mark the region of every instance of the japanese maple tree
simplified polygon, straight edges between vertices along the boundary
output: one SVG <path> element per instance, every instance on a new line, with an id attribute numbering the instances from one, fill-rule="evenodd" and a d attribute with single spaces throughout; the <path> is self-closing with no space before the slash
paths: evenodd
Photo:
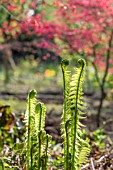
<path id="1" fill-rule="evenodd" d="M 14 69 L 14 65 L 12 52 L 22 53 L 33 54 L 43 60 L 57 56 L 58 56 L 58 47 L 55 41 L 54 42 L 55 37 L 59 34 L 59 30 L 57 25 L 52 21 L 47 20 L 45 16 L 46 16 L 46 14 L 43 9 L 43 4 L 44 6 L 43 1 L 38 2 L 40 1 L 35 0 L 31 2 L 32 1 L 19 0 L 21 1 L 15 0 L 13 2 L 10 0 L 2 0 L 4 1 L 0 1 L 0 13 L 2 13 L 0 23 L 0 50 L 3 54 L 3 59 L 6 72 L 6 81 L 7 83 L 8 71 L 8 65 L 9 61 L 12 66 Z"/>
<path id="2" fill-rule="evenodd" d="M 103 102 L 103 98 L 104 99 L 106 94 L 105 91 L 105 86 L 106 80 L 108 73 L 112 73 L 113 69 L 113 56 L 112 58 L 113 52 L 113 1 L 111 0 L 68 0 L 64 1 L 58 1 L 55 5 L 59 8 L 57 13 L 58 19 L 60 22 L 63 28 L 62 34 L 59 35 L 62 37 L 60 37 L 62 41 L 66 44 L 66 48 L 68 52 L 74 53 L 78 54 L 82 56 L 86 59 L 91 62 L 95 70 L 95 74 L 101 91 L 101 96 L 100 103 L 97 115 L 97 124 L 99 127 L 100 123 L 100 115 Z M 100 80 L 99 75 L 99 74 L 101 70 L 103 71 L 103 75 L 102 80 Z"/>

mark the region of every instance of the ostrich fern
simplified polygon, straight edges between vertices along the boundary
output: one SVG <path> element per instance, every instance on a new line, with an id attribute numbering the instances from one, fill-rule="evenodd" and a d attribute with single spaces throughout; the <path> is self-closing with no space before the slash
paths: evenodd
<path id="1" fill-rule="evenodd" d="M 71 76 L 71 72 L 67 70 L 68 64 L 69 66 L 69 61 L 67 60 L 63 60 L 61 64 L 63 76 L 64 88 L 64 107 L 62 117 L 62 137 L 64 141 L 64 170 L 80 170 L 80 169 L 85 162 L 90 151 L 90 149 L 89 144 L 87 139 L 83 140 L 83 134 L 81 126 L 84 126 L 80 123 L 80 119 L 83 118 L 84 114 L 84 106 L 83 97 L 82 86 L 84 82 L 84 76 L 85 62 L 83 59 L 79 59 L 81 60 L 78 60 L 79 67 L 75 69 L 75 74 Z M 51 140 L 49 135 L 47 135 L 44 129 L 45 125 L 45 117 L 46 109 L 43 103 L 37 101 L 36 96 L 36 92 L 35 90 L 31 90 L 28 96 L 28 100 L 26 116 L 26 125 L 27 129 L 26 134 L 26 141 L 27 147 L 26 145 L 27 165 L 27 170 L 47 170 L 48 166 L 48 147 L 49 143 Z"/>
<path id="2" fill-rule="evenodd" d="M 26 126 L 27 124 L 26 138 L 27 148 L 26 146 L 27 162 L 27 170 L 38 170 L 42 169 L 43 170 L 47 170 L 48 158 L 48 142 L 49 142 L 51 137 L 47 134 L 46 133 L 44 129 L 45 123 L 45 115 L 46 109 L 43 103 L 37 101 L 36 98 L 36 92 L 35 90 L 31 90 L 28 96 L 28 100 L 26 116 Z"/>
<path id="3" fill-rule="evenodd" d="M 69 63 L 67 60 L 63 60 L 61 65 L 62 69 L 64 85 L 64 107 L 62 119 L 62 128 L 64 143 L 64 169 L 67 170 L 69 169 L 74 170 L 79 170 L 86 159 L 88 154 L 89 154 L 90 150 L 90 149 L 87 138 L 85 141 L 83 138 L 83 134 L 81 128 L 81 126 L 84 126 L 80 123 L 80 119 L 83 118 L 84 113 L 82 110 L 84 109 L 83 96 L 82 87 L 84 80 L 84 76 L 85 62 L 82 58 L 78 60 L 79 68 L 75 68 L 75 74 L 71 76 L 70 77 L 70 73 L 67 69 L 67 67 Z"/>

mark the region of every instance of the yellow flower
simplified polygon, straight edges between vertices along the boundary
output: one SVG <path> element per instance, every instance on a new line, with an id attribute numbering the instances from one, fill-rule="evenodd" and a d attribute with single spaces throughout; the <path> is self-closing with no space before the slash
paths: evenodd
<path id="1" fill-rule="evenodd" d="M 56 74 L 54 70 L 50 70 L 48 69 L 44 72 L 44 76 L 47 77 L 52 77 L 56 75 L 54 74 Z"/>

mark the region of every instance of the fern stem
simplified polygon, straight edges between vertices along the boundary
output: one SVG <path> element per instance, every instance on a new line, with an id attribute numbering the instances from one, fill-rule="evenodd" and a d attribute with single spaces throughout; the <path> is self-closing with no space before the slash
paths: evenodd
<path id="1" fill-rule="evenodd" d="M 30 96 L 28 99 L 28 105 L 29 103 L 28 108 L 28 134 L 27 147 L 27 169 L 30 170 L 31 168 L 30 169 L 31 165 L 31 155 L 30 157 L 31 153 L 31 136 L 30 132 L 31 122 L 30 118 L 31 120 L 31 111 L 30 100 Z"/>
<path id="2" fill-rule="evenodd" d="M 40 131 L 39 134 L 39 143 L 38 156 L 38 170 L 40 170 L 41 164 L 41 137 L 42 131 Z"/>
<path id="3" fill-rule="evenodd" d="M 65 72 L 64 72 L 64 69 L 63 66 L 61 65 L 62 66 L 62 74 L 63 74 L 63 88 L 64 90 L 63 90 L 64 106 L 63 107 L 64 107 L 64 110 L 63 110 L 63 122 L 64 122 L 64 126 L 65 126 L 64 137 L 66 132 L 66 126 L 65 126 L 66 120 L 65 119 L 66 119 L 66 81 L 65 81 Z M 68 148 L 66 147 L 66 142 L 64 141 L 64 168 L 65 168 L 65 170 L 67 170 L 66 156 L 67 157 L 67 154 L 66 154 L 66 148 Z M 66 135 L 67 136 L 67 135 Z M 65 140 L 65 139 L 64 140 Z"/>
<path id="4" fill-rule="evenodd" d="M 40 105 L 40 109 L 39 120 L 39 132 L 41 130 L 41 126 L 42 116 L 42 107 L 40 102 L 39 105 L 40 103 L 39 107 Z"/>
<path id="5" fill-rule="evenodd" d="M 64 104 L 63 120 L 64 124 L 63 127 L 64 125 L 64 169 L 67 170 L 68 170 L 68 163 L 69 159 L 68 161 L 69 157 L 69 146 L 68 133 L 66 119 L 66 107 L 67 109 L 66 105 L 67 107 L 66 100 L 67 102 L 66 95 L 66 83 L 65 72 L 66 66 L 70 65 L 69 64 L 69 61 L 67 60 L 63 60 L 61 65 L 62 69 L 63 79 L 63 87 L 64 91 L 63 89 Z M 65 138 L 66 136 L 66 140 Z"/>
<path id="6" fill-rule="evenodd" d="M 41 164 L 41 136 L 42 132 L 41 127 L 42 113 L 42 110 L 41 103 L 39 103 L 40 108 L 39 119 L 39 128 L 38 126 L 39 134 L 39 147 L 38 160 L 38 170 L 40 170 Z"/>
<path id="7" fill-rule="evenodd" d="M 63 90 L 64 88 L 63 93 L 64 103 L 64 107 L 63 120 L 65 124 L 66 122 L 66 85 L 65 74 L 63 66 L 62 66 L 63 80 Z"/>
<path id="8" fill-rule="evenodd" d="M 64 109 L 63 118 L 65 130 L 64 132 L 64 136 L 66 136 L 66 141 L 64 141 L 64 166 L 65 170 L 69 169 L 68 168 L 68 135 L 66 125 L 67 127 L 66 120 L 66 93 L 65 80 L 65 76 L 64 78 Z M 65 140 L 65 139 L 64 138 L 64 140 Z"/>
<path id="9" fill-rule="evenodd" d="M 45 165 L 42 160 L 42 170 L 45 170 Z"/>
<path id="10" fill-rule="evenodd" d="M 47 150 L 48 152 L 48 148 L 49 138 L 47 134 L 46 138 L 47 136 L 46 141 L 46 147 L 45 160 L 45 170 L 47 169 L 48 156 L 47 153 L 48 155 Z"/>
<path id="11" fill-rule="evenodd" d="M 0 159 L 2 168 L 2 170 L 5 170 L 4 163 L 3 159 Z"/>
<path id="12" fill-rule="evenodd" d="M 77 87 L 76 94 L 76 98 L 75 109 L 73 113 L 73 121 L 72 125 L 74 128 L 73 129 L 73 133 L 71 134 L 74 134 L 74 138 L 72 135 L 73 139 L 72 154 L 72 163 L 71 170 L 74 170 L 74 165 L 75 163 L 74 158 L 75 160 L 75 155 L 76 149 L 75 148 L 76 144 L 77 130 L 77 123 L 78 115 L 77 117 L 78 113 L 78 98 L 79 90 L 81 79 L 81 78 L 83 71 L 84 65 L 84 61 L 82 59 L 78 61 L 80 62 L 78 63 L 82 64 L 82 67 L 79 75 Z"/>
<path id="13" fill-rule="evenodd" d="M 33 146 L 31 146 L 30 155 L 31 161 L 31 165 L 30 169 L 32 170 L 33 166 L 33 151 L 32 153 L 33 149 Z M 32 144 L 32 141 L 31 142 Z"/>
<path id="14" fill-rule="evenodd" d="M 65 125 L 66 133 L 66 165 L 65 169 L 68 170 L 69 166 L 69 141 L 68 128 L 68 120 Z"/>

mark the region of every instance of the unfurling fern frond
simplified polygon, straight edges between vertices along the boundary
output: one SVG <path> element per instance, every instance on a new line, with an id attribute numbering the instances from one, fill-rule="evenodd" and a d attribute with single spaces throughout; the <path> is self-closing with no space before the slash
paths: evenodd
<path id="1" fill-rule="evenodd" d="M 45 123 L 45 115 L 46 109 L 43 103 L 37 101 L 36 98 L 36 92 L 35 90 L 31 90 L 28 96 L 28 101 L 26 115 L 26 126 L 27 124 L 26 138 L 27 148 L 26 146 L 27 164 L 27 170 L 38 170 L 42 169 L 46 170 L 47 169 L 48 157 L 48 144 L 50 140 L 50 135 L 46 134 L 45 129 L 44 131 Z"/>
<path id="2" fill-rule="evenodd" d="M 42 169 L 46 169 L 45 170 L 47 169 L 48 153 L 48 142 L 50 141 L 51 137 L 50 135 L 46 134 L 45 129 L 44 131 L 45 123 L 45 118 L 46 108 L 44 104 L 40 102 L 38 102 L 35 109 L 35 127 L 37 131 L 37 135 L 38 133 L 37 138 L 38 148 L 37 148 L 38 150 L 36 158 L 36 164 L 38 167 L 39 170 L 42 166 Z"/>
<path id="3" fill-rule="evenodd" d="M 79 68 L 75 68 L 75 74 L 71 76 L 71 80 L 70 81 L 69 76 L 67 71 L 65 68 L 66 66 L 64 67 L 63 72 L 63 77 L 67 77 L 67 80 L 66 78 L 64 79 L 65 83 L 63 84 L 68 85 L 69 88 L 68 88 L 64 86 L 64 108 L 65 118 L 63 115 L 63 124 L 66 126 L 62 126 L 62 131 L 64 132 L 65 136 L 63 137 L 64 139 L 64 155 L 65 159 L 64 166 L 65 170 L 71 169 L 72 170 L 79 170 L 85 161 L 90 150 L 89 147 L 87 140 L 83 140 L 83 137 L 81 128 L 82 124 L 80 122 L 80 118 L 84 118 L 82 117 L 84 113 L 84 111 L 83 113 L 84 107 L 83 96 L 82 87 L 84 80 L 84 74 L 85 62 L 83 59 L 79 59 L 81 60 L 78 60 L 79 66 Z M 84 152 L 85 150 L 85 154 L 83 154 Z M 67 148 L 67 153 L 66 151 Z"/>
<path id="4" fill-rule="evenodd" d="M 87 159 L 87 157 L 90 151 L 89 143 L 88 140 L 83 138 L 83 134 L 82 129 L 83 125 L 81 124 L 80 119 L 84 118 L 84 108 L 83 95 L 82 88 L 84 80 L 84 76 L 85 62 L 83 59 L 79 59 L 81 60 L 78 60 L 79 66 L 78 68 L 75 68 L 75 74 L 71 76 L 71 72 L 66 69 L 69 64 L 68 60 L 63 60 L 61 65 L 62 69 L 64 86 L 64 108 L 62 116 L 62 137 L 64 140 L 64 170 L 80 170 L 83 164 Z M 28 100 L 26 116 L 26 125 L 27 129 L 26 134 L 26 141 L 27 145 L 26 149 L 27 161 L 27 170 L 47 170 L 48 160 L 48 147 L 51 136 L 47 135 L 44 129 L 45 125 L 45 117 L 46 109 L 43 103 L 37 101 L 36 98 L 36 90 L 31 90 L 28 96 Z"/>
<path id="5" fill-rule="evenodd" d="M 61 64 L 62 71 L 63 77 L 64 94 L 64 106 L 62 118 L 62 137 L 64 140 L 64 168 L 67 169 L 68 169 L 69 163 L 69 142 L 70 142 L 69 140 L 68 127 L 70 123 L 70 114 L 65 114 L 67 113 L 68 101 L 70 86 L 70 78 L 71 72 L 67 70 L 68 64 L 69 66 L 69 61 L 67 60 L 63 60 Z"/>
<path id="6" fill-rule="evenodd" d="M 37 131 L 44 130 L 45 124 L 45 118 L 46 108 L 44 104 L 40 102 L 39 101 L 36 105 L 35 110 L 35 124 Z"/>
<path id="7" fill-rule="evenodd" d="M 27 145 L 27 169 L 30 170 L 32 167 L 32 137 L 35 131 L 34 128 L 34 115 L 35 111 L 36 99 L 36 92 L 37 91 L 34 90 L 30 91 L 30 92 L 28 96 L 27 108 L 26 115 L 26 121 L 27 129 L 26 133 Z"/>

